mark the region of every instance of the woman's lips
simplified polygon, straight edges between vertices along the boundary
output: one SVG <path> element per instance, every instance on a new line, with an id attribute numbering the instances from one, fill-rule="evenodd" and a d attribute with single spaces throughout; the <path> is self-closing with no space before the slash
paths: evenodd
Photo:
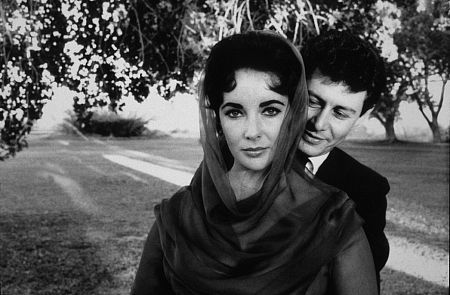
<path id="1" fill-rule="evenodd" d="M 267 149 L 268 148 L 261 147 L 257 147 L 255 148 L 245 148 L 241 150 L 249 157 L 254 158 L 255 158 L 259 157 L 264 154 Z"/>

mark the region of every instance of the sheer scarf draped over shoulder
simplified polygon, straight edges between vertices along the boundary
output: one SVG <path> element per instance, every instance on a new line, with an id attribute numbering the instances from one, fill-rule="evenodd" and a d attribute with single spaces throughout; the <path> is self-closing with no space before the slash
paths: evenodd
<path id="1" fill-rule="evenodd" d="M 200 84 L 199 97 L 201 120 L 201 141 L 204 153 L 204 157 L 189 186 L 183 188 L 170 199 L 164 200 L 155 207 L 156 223 L 160 238 L 163 255 L 164 273 L 176 294 L 302 294 L 306 292 L 324 265 L 329 264 L 339 251 L 343 249 L 351 236 L 361 224 L 360 218 L 356 215 L 353 204 L 345 194 L 318 181 L 305 174 L 303 166 L 294 159 L 300 138 L 305 126 L 308 97 L 302 59 L 297 49 L 281 37 L 277 37 L 289 44 L 298 60 L 298 65 L 301 69 L 301 75 L 281 128 L 273 161 L 261 189 L 256 194 L 238 202 L 227 177 L 227 166 L 218 133 L 215 113 L 210 107 L 210 103 Z M 266 31 L 259 34 L 271 34 Z"/>

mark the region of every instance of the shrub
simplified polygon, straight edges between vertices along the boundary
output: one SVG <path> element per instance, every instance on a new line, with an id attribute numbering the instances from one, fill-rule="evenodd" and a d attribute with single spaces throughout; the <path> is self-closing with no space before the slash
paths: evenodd
<path id="1" fill-rule="evenodd" d="M 94 113 L 88 122 L 82 126 L 77 122 L 76 118 L 73 114 L 69 114 L 69 117 L 63 125 L 63 129 L 69 133 L 73 133 L 75 129 L 76 129 L 85 134 L 97 134 L 102 136 L 129 137 L 140 136 L 149 132 L 145 126 L 149 121 L 136 117 L 123 117 L 115 113 L 109 112 L 103 112 L 101 113 Z"/>
<path id="2" fill-rule="evenodd" d="M 115 113 L 100 113 L 102 114 L 95 113 L 92 117 L 88 124 L 85 126 L 84 130 L 86 133 L 97 134 L 104 136 L 127 137 L 137 136 L 141 136 L 146 129 L 145 125 L 148 121 L 142 119 L 137 117 L 130 117 L 126 118 L 119 115 Z"/>

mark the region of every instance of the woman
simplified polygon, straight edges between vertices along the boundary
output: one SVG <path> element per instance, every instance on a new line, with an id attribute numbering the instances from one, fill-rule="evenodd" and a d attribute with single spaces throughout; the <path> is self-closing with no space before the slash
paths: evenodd
<path id="1" fill-rule="evenodd" d="M 202 120 L 201 135 L 204 158 L 190 185 L 181 189 L 170 199 L 155 207 L 156 221 L 148 236 L 136 277 L 132 294 L 376 294 L 375 272 L 368 244 L 361 227 L 361 221 L 354 211 L 353 204 L 345 194 L 305 175 L 303 166 L 293 159 L 305 124 L 307 93 L 302 60 L 297 50 L 284 38 L 269 32 L 250 32 L 229 37 L 217 43 L 208 58 L 200 91 L 200 107 Z"/>

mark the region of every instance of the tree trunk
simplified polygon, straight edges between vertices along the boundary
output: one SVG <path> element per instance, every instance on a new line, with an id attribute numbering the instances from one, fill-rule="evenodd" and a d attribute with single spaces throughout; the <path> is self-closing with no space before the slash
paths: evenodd
<path id="1" fill-rule="evenodd" d="M 386 133 L 386 140 L 390 143 L 396 142 L 397 140 L 394 127 L 394 118 L 390 118 L 388 117 L 383 125 L 384 125 Z"/>
<path id="2" fill-rule="evenodd" d="M 440 143 L 441 141 L 441 133 L 437 119 L 437 116 L 432 115 L 432 121 L 430 125 L 431 130 L 433 135 L 433 142 L 436 143 Z"/>

